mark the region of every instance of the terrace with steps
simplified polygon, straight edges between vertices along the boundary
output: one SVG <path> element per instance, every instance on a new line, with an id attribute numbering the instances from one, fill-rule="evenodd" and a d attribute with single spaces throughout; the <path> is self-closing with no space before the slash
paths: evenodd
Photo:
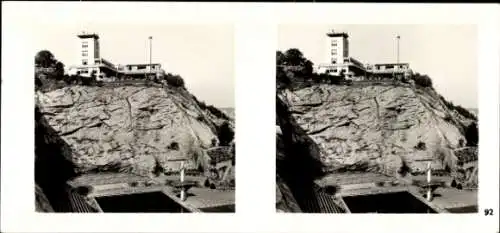
<path id="1" fill-rule="evenodd" d="M 457 189 L 449 186 L 453 177 L 447 176 L 443 176 L 433 177 L 434 190 L 433 199 L 430 201 L 426 200 L 424 187 L 426 183 L 426 176 L 421 175 L 402 178 L 390 177 L 382 174 L 374 173 L 340 173 L 330 174 L 320 179 L 316 180 L 315 184 L 325 190 L 329 187 L 336 187 L 334 192 L 331 196 L 331 198 L 345 204 L 344 198 L 359 197 L 365 197 L 389 194 L 394 195 L 405 193 L 409 194 L 415 199 L 428 206 L 433 211 L 437 213 L 448 213 L 452 212 L 469 213 L 477 212 L 477 189 Z M 343 206 L 343 208 L 349 212 L 349 206 Z"/>
<path id="2" fill-rule="evenodd" d="M 121 174 L 110 173 L 108 174 L 91 174 L 83 175 L 75 179 L 68 183 L 71 188 L 75 191 L 79 187 L 88 187 L 89 192 L 82 195 L 87 198 L 92 206 L 97 206 L 98 212 L 108 212 L 100 207 L 99 200 L 108 199 L 114 197 L 123 198 L 129 196 L 151 195 L 153 194 L 165 200 L 157 199 L 159 205 L 168 201 L 174 202 L 188 212 L 229 212 L 234 211 L 234 190 L 211 189 L 203 187 L 202 181 L 204 177 L 194 176 L 186 176 L 186 182 L 192 183 L 192 187 L 187 190 L 187 197 L 185 201 L 182 201 L 179 196 L 179 189 L 175 187 L 174 182 L 179 180 L 179 176 L 162 176 L 153 178 L 147 177 L 143 177 L 131 174 Z"/>

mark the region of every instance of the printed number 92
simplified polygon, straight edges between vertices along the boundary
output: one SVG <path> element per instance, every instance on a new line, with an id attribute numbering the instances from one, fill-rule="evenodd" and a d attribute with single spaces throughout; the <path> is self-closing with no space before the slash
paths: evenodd
<path id="1" fill-rule="evenodd" d="M 484 209 L 484 214 L 485 216 L 492 215 L 493 215 L 493 209 Z"/>

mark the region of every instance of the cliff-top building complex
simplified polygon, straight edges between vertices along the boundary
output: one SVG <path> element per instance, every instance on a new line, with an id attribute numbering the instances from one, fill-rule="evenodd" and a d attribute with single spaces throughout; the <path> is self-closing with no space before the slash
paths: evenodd
<path id="1" fill-rule="evenodd" d="M 334 75 L 343 75 L 350 80 L 361 80 L 369 78 L 367 77 L 378 78 L 399 78 L 408 77 L 412 73 L 408 63 L 399 63 L 399 61 L 395 63 L 364 64 L 354 58 L 349 56 L 349 45 L 348 34 L 344 32 L 336 32 L 332 30 L 332 31 L 326 34 L 328 36 L 327 45 L 328 50 L 326 51 L 325 58 L 327 62 L 319 64 L 318 69 L 319 73 Z"/>
<path id="2" fill-rule="evenodd" d="M 165 73 L 160 64 L 156 63 L 132 64 L 116 65 L 102 58 L 100 52 L 99 36 L 94 33 L 86 33 L 84 32 L 78 35 L 79 40 L 77 54 L 78 60 L 77 65 L 71 66 L 68 69 L 68 75 L 78 75 L 88 77 L 95 76 L 97 80 L 113 80 L 119 77 L 141 78 L 152 77 L 161 78 Z"/>

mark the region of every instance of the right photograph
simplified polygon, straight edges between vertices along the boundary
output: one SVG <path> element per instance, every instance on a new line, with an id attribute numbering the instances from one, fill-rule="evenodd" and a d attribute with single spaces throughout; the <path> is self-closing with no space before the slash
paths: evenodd
<path id="1" fill-rule="evenodd" d="M 278 28 L 278 50 L 276 54 L 276 211 L 290 213 L 478 213 L 478 172 L 477 25 L 440 25 L 432 24 L 410 25 L 391 25 L 280 24 Z"/>

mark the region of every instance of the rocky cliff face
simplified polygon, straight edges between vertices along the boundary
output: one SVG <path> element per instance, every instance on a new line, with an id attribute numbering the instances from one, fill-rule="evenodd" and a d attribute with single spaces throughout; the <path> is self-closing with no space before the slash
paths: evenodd
<path id="1" fill-rule="evenodd" d="M 291 212 L 303 212 L 308 210 L 308 204 L 317 198 L 308 191 L 313 189 L 313 181 L 317 178 L 323 176 L 323 166 L 320 160 L 320 149 L 318 146 L 297 123 L 292 115 L 286 102 L 277 95 L 276 102 L 276 111 L 277 117 L 276 122 L 277 126 L 276 145 L 276 208 L 278 211 Z M 317 209 L 311 212 L 321 212 Z"/>
<path id="2" fill-rule="evenodd" d="M 44 120 L 49 128 L 53 129 L 56 136 L 66 145 L 65 150 L 60 150 L 61 155 L 73 164 L 75 172 L 80 173 L 99 171 L 131 172 L 141 175 L 151 175 L 158 163 L 166 171 L 178 170 L 179 162 L 171 161 L 179 158 L 188 159 L 188 167 L 195 169 L 207 155 L 203 150 L 218 145 L 217 128 L 221 121 L 200 108 L 195 98 L 184 89 L 172 89 L 148 86 L 115 86 L 106 87 L 80 86 L 70 86 L 44 93 L 36 92 L 36 103 Z"/>
<path id="3" fill-rule="evenodd" d="M 430 89 L 417 89 L 411 86 L 391 85 L 339 85 L 320 84 L 294 90 L 288 89 L 279 91 L 278 95 L 287 104 L 292 117 L 296 123 L 319 147 L 319 158 L 328 171 L 341 171 L 352 170 L 381 172 L 390 175 L 395 175 L 404 165 L 409 167 L 411 171 L 424 171 L 428 161 L 433 161 L 432 166 L 436 168 L 443 168 L 443 157 L 453 157 L 453 150 L 462 147 L 466 142 L 464 134 L 464 128 L 471 120 L 449 110 L 439 98 L 437 93 Z M 278 118 L 283 117 L 278 112 Z"/>
<path id="4" fill-rule="evenodd" d="M 71 147 L 62 140 L 42 115 L 39 107 L 35 105 L 35 197 L 36 210 L 40 212 L 62 212 L 66 211 L 64 203 L 70 203 L 66 193 L 66 182 L 76 176 L 76 169 L 70 161 L 70 158 L 65 156 L 71 155 Z"/>
<path id="5" fill-rule="evenodd" d="M 51 205 L 50 202 L 46 196 L 41 188 L 37 185 L 35 185 L 35 211 L 38 212 L 54 212 L 54 210 Z"/>

